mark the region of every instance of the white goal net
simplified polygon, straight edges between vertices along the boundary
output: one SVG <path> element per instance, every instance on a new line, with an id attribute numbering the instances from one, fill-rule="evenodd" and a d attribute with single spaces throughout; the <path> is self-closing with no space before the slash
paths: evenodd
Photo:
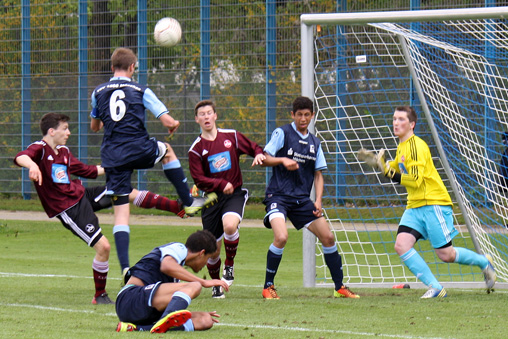
<path id="1" fill-rule="evenodd" d="M 373 150 L 388 149 L 388 159 L 394 157 L 398 141 L 392 132 L 392 115 L 397 106 L 410 105 L 415 107 L 419 118 L 415 132 L 429 144 L 436 165 L 454 201 L 455 224 L 460 233 L 453 241 L 454 245 L 493 255 L 499 281 L 504 283 L 508 278 L 508 189 L 500 170 L 500 160 L 506 147 L 502 142 L 503 133 L 508 131 L 508 28 L 506 18 L 508 8 L 371 13 L 312 15 L 302 15 L 302 94 L 315 98 L 316 107 L 315 133 L 321 140 L 329 168 L 325 175 L 325 195 L 323 203 L 330 226 L 334 230 L 339 251 L 343 258 L 345 282 L 349 284 L 362 283 L 378 285 L 418 281 L 403 264 L 393 249 L 399 219 L 406 205 L 406 188 L 389 181 L 358 160 L 357 151 L 361 148 Z M 483 286 L 483 276 L 478 268 L 440 262 L 427 241 L 419 241 L 416 247 L 442 284 L 465 284 Z M 304 246 L 304 285 L 329 284 L 331 280 L 318 243 L 306 232 Z"/>

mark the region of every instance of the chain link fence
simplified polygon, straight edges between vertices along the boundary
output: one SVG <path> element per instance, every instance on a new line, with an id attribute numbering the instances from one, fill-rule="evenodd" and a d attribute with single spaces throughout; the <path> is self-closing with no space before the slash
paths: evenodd
<path id="1" fill-rule="evenodd" d="M 324 0 L 316 1 L 270 0 L 263 1 L 237 0 L 143 1 L 139 0 L 83 1 L 5 0 L 0 16 L 0 194 L 6 197 L 35 197 L 33 186 L 28 180 L 27 172 L 13 164 L 13 157 L 32 142 L 42 139 L 37 122 L 47 112 L 57 112 L 69 115 L 72 134 L 68 142 L 71 151 L 85 163 L 99 164 L 102 135 L 93 133 L 89 128 L 90 95 L 95 86 L 108 80 L 111 75 L 109 56 L 116 47 L 130 47 L 137 53 L 139 60 L 135 80 L 149 86 L 169 108 L 171 115 L 180 121 L 181 125 L 171 144 L 186 170 L 188 148 L 199 134 L 199 127 L 194 120 L 193 107 L 200 99 L 211 98 L 216 102 L 219 128 L 235 128 L 263 146 L 276 126 L 289 122 L 291 102 L 300 92 L 300 14 L 306 13 L 459 8 L 507 5 L 500 1 L 351 1 Z M 163 17 L 174 17 L 182 24 L 183 38 L 180 44 L 171 48 L 156 46 L 152 33 L 156 22 Z M 133 186 L 169 196 L 177 195 L 157 166 L 153 169 L 138 172 L 133 178 Z M 245 187 L 249 189 L 251 197 L 262 199 L 268 173 L 266 169 L 250 167 L 251 159 L 244 158 L 242 162 Z M 167 133 L 151 114 L 147 114 L 146 124 L 150 134 L 160 140 L 165 140 Z M 103 184 L 104 178 L 84 182 L 88 185 Z"/>

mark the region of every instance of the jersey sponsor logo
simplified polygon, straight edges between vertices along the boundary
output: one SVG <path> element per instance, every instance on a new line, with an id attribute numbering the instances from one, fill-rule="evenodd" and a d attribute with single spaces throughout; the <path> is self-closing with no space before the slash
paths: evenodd
<path id="1" fill-rule="evenodd" d="M 290 157 L 291 156 L 293 155 L 293 150 L 294 149 L 290 148 L 287 153 Z"/>
<path id="2" fill-rule="evenodd" d="M 224 142 L 224 146 L 227 148 L 231 148 L 232 144 L 233 143 L 229 140 L 225 140 Z"/>
<path id="3" fill-rule="evenodd" d="M 270 206 L 270 210 L 278 209 L 277 208 L 277 203 L 272 203 Z"/>
<path id="4" fill-rule="evenodd" d="M 405 157 L 403 154 L 401 157 L 401 161 L 404 162 L 405 162 Z"/>
<path id="5" fill-rule="evenodd" d="M 52 176 L 53 182 L 61 184 L 69 184 L 70 182 L 69 178 L 67 174 L 67 168 L 65 165 L 61 164 L 52 164 Z"/>
<path id="6" fill-rule="evenodd" d="M 310 145 L 310 153 L 315 153 L 315 149 L 314 145 Z"/>
<path id="7" fill-rule="evenodd" d="M 209 164 L 211 173 L 217 173 L 225 171 L 231 169 L 231 160 L 229 152 L 224 152 L 220 153 L 210 156 L 208 159 Z"/>
<path id="8" fill-rule="evenodd" d="M 156 284 L 152 284 L 145 286 L 145 288 L 143 289 L 148 290 L 152 290 L 154 288 Z"/>
<path id="9" fill-rule="evenodd" d="M 93 233 L 95 230 L 95 226 L 91 224 L 87 224 L 85 227 L 85 231 L 88 233 Z"/>
<path id="10" fill-rule="evenodd" d="M 48 161 L 52 161 L 55 159 L 51 156 L 53 155 L 49 155 L 47 159 Z"/>

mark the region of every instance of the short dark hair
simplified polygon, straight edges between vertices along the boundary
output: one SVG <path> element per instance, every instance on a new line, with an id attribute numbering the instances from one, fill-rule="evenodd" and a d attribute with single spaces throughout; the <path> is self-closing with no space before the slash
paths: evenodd
<path id="1" fill-rule="evenodd" d="M 204 100 L 200 101 L 196 104 L 194 109 L 195 115 L 196 116 L 197 116 L 197 112 L 199 108 L 206 106 L 212 106 L 214 112 L 216 112 L 216 110 L 214 102 L 211 100 Z"/>
<path id="2" fill-rule="evenodd" d="M 121 47 L 116 49 L 112 54 L 111 59 L 111 63 L 113 70 L 128 70 L 131 65 L 137 63 L 137 58 L 135 54 L 131 49 Z"/>
<path id="3" fill-rule="evenodd" d="M 39 124 L 41 132 L 43 136 L 47 135 L 48 132 L 50 128 L 56 129 L 59 125 L 62 122 L 66 122 L 70 120 L 69 116 L 59 113 L 46 113 L 41 119 Z"/>
<path id="4" fill-rule="evenodd" d="M 416 112 L 413 107 L 409 106 L 400 106 L 396 108 L 396 111 L 403 111 L 407 113 L 407 116 L 410 122 L 415 122 L 415 126 L 417 121 L 417 116 Z"/>
<path id="5" fill-rule="evenodd" d="M 307 97 L 303 96 L 298 96 L 293 102 L 293 108 L 292 112 L 295 113 L 299 110 L 306 109 L 310 109 L 311 112 L 314 112 L 314 108 L 313 101 Z"/>
<path id="6" fill-rule="evenodd" d="M 217 241 L 214 235 L 210 231 L 206 230 L 199 230 L 192 234 L 188 237 L 185 245 L 190 252 L 195 253 L 199 252 L 204 249 L 206 254 L 211 254 L 216 252 L 217 248 Z"/>

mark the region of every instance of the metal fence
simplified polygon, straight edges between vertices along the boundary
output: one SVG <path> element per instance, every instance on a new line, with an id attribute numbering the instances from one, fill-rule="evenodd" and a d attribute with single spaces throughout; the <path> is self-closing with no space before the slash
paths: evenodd
<path id="1" fill-rule="evenodd" d="M 329 0 L 311 1 L 277 0 L 256 1 L 250 0 L 190 0 L 185 2 L 172 0 L 123 0 L 100 1 L 70 0 L 51 1 L 39 0 L 4 0 L 0 20 L 0 195 L 29 198 L 35 193 L 26 172 L 13 164 L 13 157 L 32 142 L 41 139 L 38 123 L 41 116 L 51 111 L 69 114 L 72 135 L 68 142 L 71 151 L 83 161 L 92 164 L 100 163 L 99 153 L 102 135 L 93 133 L 89 128 L 90 95 L 95 86 L 108 80 L 111 75 L 109 59 L 114 48 L 122 46 L 134 49 L 140 61 L 134 79 L 149 86 L 169 108 L 172 115 L 182 123 L 176 136 L 171 143 L 186 170 L 188 148 L 199 133 L 199 127 L 194 120 L 193 107 L 199 99 L 210 98 L 216 101 L 219 127 L 236 129 L 263 146 L 276 126 L 289 121 L 291 101 L 300 93 L 300 13 L 457 8 L 507 5 L 502 1 L 416 1 L 351 1 Z M 182 43 L 169 49 L 155 45 L 152 33 L 156 22 L 166 16 L 179 19 L 184 33 Z M 156 165 L 154 169 L 138 172 L 133 181 L 134 186 L 167 195 L 177 194 Z M 264 168 L 250 168 L 250 158 L 242 161 L 245 186 L 253 197 L 262 198 L 268 173 Z M 158 121 L 148 113 L 146 123 L 150 134 L 163 141 L 167 134 Z M 96 179 L 85 184 L 103 184 L 105 179 Z"/>

